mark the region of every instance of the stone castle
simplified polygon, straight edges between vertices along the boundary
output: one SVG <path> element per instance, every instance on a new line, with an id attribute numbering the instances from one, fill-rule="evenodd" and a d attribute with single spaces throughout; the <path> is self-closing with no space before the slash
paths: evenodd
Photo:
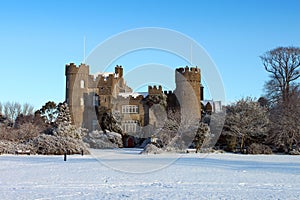
<path id="1" fill-rule="evenodd" d="M 121 128 L 123 133 L 130 134 L 135 133 L 149 126 L 157 128 L 163 126 L 161 109 L 154 108 L 162 102 L 165 102 L 164 109 L 176 109 L 180 110 L 181 116 L 181 120 L 188 120 L 191 118 L 201 119 L 201 115 L 204 109 L 210 113 L 212 109 L 212 105 L 208 102 L 205 107 L 201 102 L 203 99 L 203 88 L 201 84 L 201 70 L 197 67 L 176 68 L 175 73 L 175 77 L 176 87 L 174 91 L 163 91 L 162 86 L 148 86 L 148 93 L 144 94 L 135 93 L 130 87 L 126 85 L 123 75 L 123 67 L 117 65 L 114 72 L 108 73 L 99 73 L 95 75 L 90 74 L 88 65 L 84 64 L 77 66 L 74 63 L 66 64 L 65 77 L 66 75 L 66 101 L 69 105 L 72 116 L 73 123 L 79 127 L 83 127 L 92 130 L 100 129 L 96 110 L 103 107 L 111 111 L 114 115 L 118 116 Z"/>

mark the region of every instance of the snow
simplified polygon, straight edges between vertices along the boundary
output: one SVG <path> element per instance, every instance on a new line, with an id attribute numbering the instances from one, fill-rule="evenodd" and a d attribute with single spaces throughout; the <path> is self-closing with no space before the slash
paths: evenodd
<path id="1" fill-rule="evenodd" d="M 112 72 L 98 72 L 94 74 L 94 79 L 95 79 L 99 76 L 106 77 L 106 78 L 110 76 L 108 75 L 114 75 L 115 78 L 118 78 L 118 74 L 116 74 Z"/>
<path id="2" fill-rule="evenodd" d="M 67 161 L 63 162 L 63 156 L 15 155 L 0 155 L 0 199 L 37 199 L 41 200 L 48 199 L 300 199 L 300 157 L 285 155 L 249 155 L 227 154 L 167 154 L 145 155 L 139 154 L 140 149 L 111 149 L 109 150 L 91 150 L 93 155 L 74 155 L 68 156 Z"/>
<path id="3" fill-rule="evenodd" d="M 121 96 L 125 98 L 129 98 L 127 97 L 131 96 L 134 98 L 135 98 L 139 96 L 143 94 L 141 94 L 136 92 L 126 92 L 122 93 L 119 93 L 119 96 Z"/>

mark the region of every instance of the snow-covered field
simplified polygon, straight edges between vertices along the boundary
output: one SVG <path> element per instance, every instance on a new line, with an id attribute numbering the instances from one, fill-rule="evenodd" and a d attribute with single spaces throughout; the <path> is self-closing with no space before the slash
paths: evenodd
<path id="1" fill-rule="evenodd" d="M 139 155 L 137 149 L 102 150 L 93 151 L 93 155 L 87 155 L 83 156 L 77 155 L 68 156 L 68 160 L 64 163 L 63 156 L 54 156 L 0 155 L 0 199 L 120 199 L 300 199 L 300 156 L 274 155 L 258 155 L 254 156 L 248 155 L 222 154 L 187 154 Z"/>

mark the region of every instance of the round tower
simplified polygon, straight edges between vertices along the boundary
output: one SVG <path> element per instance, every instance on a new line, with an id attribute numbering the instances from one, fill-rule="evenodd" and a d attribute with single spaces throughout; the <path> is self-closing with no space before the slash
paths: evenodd
<path id="1" fill-rule="evenodd" d="M 85 103 L 86 97 L 85 97 L 88 93 L 88 84 L 89 70 L 89 66 L 84 64 L 82 64 L 77 67 L 74 63 L 71 63 L 66 65 L 65 75 L 66 77 L 66 101 L 69 106 L 71 115 L 72 115 L 72 121 L 76 126 L 81 127 L 83 122 L 83 114 L 85 107 Z"/>
<path id="2" fill-rule="evenodd" d="M 176 88 L 175 93 L 180 105 L 181 111 L 181 115 L 187 118 L 201 118 L 201 73 L 199 68 L 197 67 L 193 67 L 189 68 L 187 65 L 185 68 L 177 68 L 176 71 L 175 78 L 176 84 Z"/>

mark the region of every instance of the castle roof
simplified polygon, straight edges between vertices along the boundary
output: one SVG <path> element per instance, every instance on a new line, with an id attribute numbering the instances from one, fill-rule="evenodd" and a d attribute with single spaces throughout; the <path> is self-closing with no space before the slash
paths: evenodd
<path id="1" fill-rule="evenodd" d="M 135 98 L 141 95 L 144 96 L 144 94 L 135 92 L 125 92 L 123 93 L 119 93 L 119 96 L 121 96 L 125 98 L 129 97 L 130 96 L 134 97 Z"/>
<path id="2" fill-rule="evenodd" d="M 114 76 L 116 79 L 119 75 L 112 72 L 98 72 L 94 74 L 94 78 L 95 78 L 99 76 L 105 77 L 109 77 L 109 75 L 114 75 Z"/>

